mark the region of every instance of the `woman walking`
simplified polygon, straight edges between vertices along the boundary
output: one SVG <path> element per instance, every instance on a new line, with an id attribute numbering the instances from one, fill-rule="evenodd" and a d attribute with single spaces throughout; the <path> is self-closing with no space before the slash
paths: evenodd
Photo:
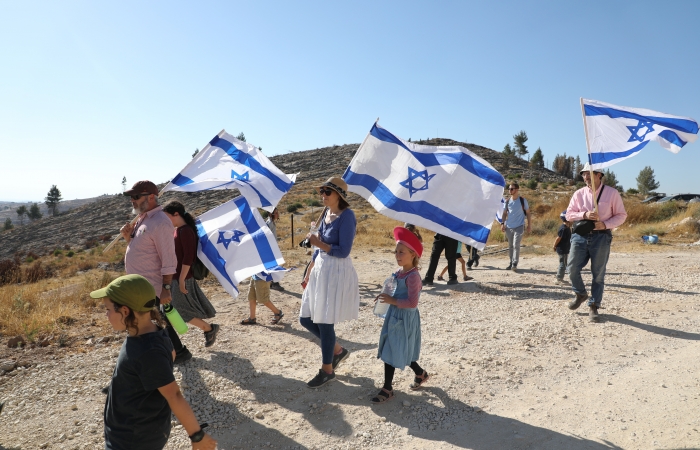
<path id="1" fill-rule="evenodd" d="M 211 318 L 216 315 L 216 310 L 200 288 L 193 276 L 191 269 L 197 253 L 197 236 L 194 218 L 186 212 L 183 204 L 176 200 L 172 200 L 163 206 L 163 210 L 176 228 L 174 236 L 177 259 L 177 268 L 172 283 L 172 304 L 179 313 L 184 321 L 201 329 L 204 333 L 206 347 L 213 345 L 219 330 L 219 325 L 206 323 L 203 319 Z"/>
<path id="2" fill-rule="evenodd" d="M 318 373 L 307 385 L 311 388 L 317 388 L 334 379 L 335 375 L 334 371 L 342 361 L 348 357 L 349 352 L 336 342 L 334 324 L 358 318 L 359 292 L 358 278 L 349 255 L 354 241 L 356 226 L 355 216 L 347 201 L 347 184 L 340 177 L 332 177 L 318 189 L 325 209 L 320 221 L 318 235 L 309 233 L 306 237 L 313 246 L 317 247 L 304 279 L 306 287 L 303 293 L 300 314 L 300 324 L 321 340 L 322 366 Z"/>

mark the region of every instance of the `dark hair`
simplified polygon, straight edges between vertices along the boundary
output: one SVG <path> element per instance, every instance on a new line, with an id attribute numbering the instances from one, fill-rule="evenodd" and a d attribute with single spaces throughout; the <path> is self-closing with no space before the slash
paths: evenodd
<path id="1" fill-rule="evenodd" d="M 415 225 L 409 223 L 405 223 L 404 228 L 408 229 L 410 231 L 414 234 L 415 234 L 421 243 L 423 242 L 423 239 L 420 233 Z"/>
<path id="2" fill-rule="evenodd" d="M 171 200 L 163 206 L 162 210 L 167 213 L 173 215 L 176 213 L 183 218 L 187 225 L 191 227 L 196 231 L 196 226 L 194 218 L 190 214 L 186 212 L 184 205 L 180 202 L 176 200 Z"/>
<path id="3" fill-rule="evenodd" d="M 509 183 L 509 186 L 512 186 L 516 188 L 517 189 L 519 189 L 520 186 L 519 185 L 517 182 L 513 182 Z"/>
<path id="4" fill-rule="evenodd" d="M 135 314 L 133 310 L 127 306 L 115 302 L 110 299 L 114 306 L 115 311 L 119 309 L 123 306 L 126 306 L 130 313 L 124 318 L 124 322 L 128 332 L 130 330 L 134 330 L 133 335 L 137 335 L 139 331 L 137 320 Z M 156 323 L 159 327 L 164 328 L 166 325 L 158 311 L 154 308 L 149 311 L 150 315 L 150 320 Z"/>
<path id="5" fill-rule="evenodd" d="M 339 199 L 339 201 L 338 206 L 340 210 L 343 210 L 349 207 L 350 206 L 348 202 L 341 196 L 338 193 Z"/>

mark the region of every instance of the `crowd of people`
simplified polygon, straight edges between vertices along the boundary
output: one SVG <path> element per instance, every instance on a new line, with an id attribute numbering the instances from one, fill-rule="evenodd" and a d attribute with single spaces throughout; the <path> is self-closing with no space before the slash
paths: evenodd
<path id="1" fill-rule="evenodd" d="M 105 389 L 107 397 L 104 413 L 105 447 L 109 449 L 156 449 L 164 447 L 170 434 L 170 412 L 176 416 L 190 437 L 194 449 L 214 449 L 217 442 L 203 430 L 207 424 L 199 424 L 174 379 L 173 365 L 185 362 L 193 356 L 180 340 L 164 312 L 163 306 L 172 302 L 185 322 L 202 330 L 207 348 L 215 343 L 219 325 L 205 321 L 217 315 L 215 309 L 192 275 L 198 241 L 194 219 L 179 201 L 171 201 L 160 207 L 156 185 L 149 181 L 139 181 L 127 192 L 137 218 L 121 228 L 121 234 L 126 240 L 125 267 L 127 275 L 118 278 L 104 288 L 90 293 L 93 298 L 102 299 L 108 320 L 115 330 L 124 331 L 126 335 L 110 384 Z M 335 324 L 358 318 L 360 300 L 358 276 L 350 257 L 356 233 L 356 219 L 347 199 L 347 184 L 339 177 L 332 177 L 317 188 L 324 207 L 317 229 L 305 237 L 315 249 L 304 276 L 299 323 L 318 339 L 321 351 L 320 369 L 306 385 L 310 388 L 318 388 L 335 379 L 335 370 L 350 354 L 336 341 Z M 422 236 L 413 224 L 394 228 L 396 271 L 391 274 L 393 289 L 377 296 L 376 301 L 389 304 L 378 340 L 377 358 L 384 363 L 384 380 L 380 391 L 370 399 L 372 404 L 384 403 L 394 398 L 393 378 L 396 368 L 410 367 L 415 377 L 410 389 L 420 389 L 431 377 L 418 363 L 421 349 L 421 325 L 418 304 L 423 286 L 431 286 L 443 251 L 448 263 L 436 279 L 444 281 L 444 272 L 448 272 L 447 285 L 457 284 L 456 262 L 460 260 L 464 282 L 471 279 L 466 272 L 480 263 L 476 249 L 442 234 L 435 234 L 428 267 L 424 277 L 419 272 L 423 249 Z M 587 301 L 590 320 L 597 323 L 603 295 L 605 274 L 612 238 L 611 230 L 625 222 L 626 213 L 618 190 L 603 185 L 603 173 L 587 166 L 581 172 L 586 185 L 574 193 L 566 210 L 561 215 L 562 223 L 553 246 L 558 255 L 557 283 L 568 284 L 564 277 L 568 273 L 574 298 L 567 306 L 574 311 Z M 507 270 L 518 271 L 521 236 L 531 231 L 531 216 L 528 201 L 520 196 L 518 183 L 511 183 L 508 188 L 510 195 L 504 206 L 502 229 L 508 241 L 509 263 Z M 256 305 L 265 305 L 273 314 L 272 324 L 278 324 L 285 314 L 270 301 L 270 289 L 284 289 L 263 271 L 251 280 L 248 295 L 250 313 L 241 325 L 257 324 Z M 581 270 L 590 261 L 593 278 L 589 295 L 581 276 Z M 267 225 L 275 233 L 279 215 L 275 209 L 268 218 Z M 469 255 L 465 263 L 461 248 Z"/>

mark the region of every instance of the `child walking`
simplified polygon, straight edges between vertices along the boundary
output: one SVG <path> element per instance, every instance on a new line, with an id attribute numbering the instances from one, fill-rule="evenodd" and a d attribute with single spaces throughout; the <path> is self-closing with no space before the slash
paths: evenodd
<path id="1" fill-rule="evenodd" d="M 566 220 L 566 211 L 562 211 L 560 217 L 563 222 L 558 231 L 558 236 L 554 243 L 553 249 L 557 252 L 559 259 L 559 265 L 556 277 L 556 284 L 568 284 L 564 279 L 564 277 L 571 245 L 571 228 L 570 230 L 571 223 Z"/>
<path id="2" fill-rule="evenodd" d="M 192 410 L 180 391 L 173 374 L 173 364 L 175 352 L 159 313 L 154 307 L 156 303 L 156 293 L 149 281 L 142 276 L 133 274 L 117 278 L 104 288 L 91 292 L 90 297 L 97 299 L 102 299 L 109 322 L 116 331 L 127 331 L 127 336 L 120 351 L 108 390 L 103 416 L 105 445 L 105 450 L 156 450 L 164 448 L 169 438 L 171 427 L 171 412 L 177 417 L 189 436 L 194 450 L 214 450 L 217 442 L 202 430 L 206 424 L 200 426 Z"/>
<path id="3" fill-rule="evenodd" d="M 377 301 L 390 303 L 380 335 L 378 350 L 378 356 L 384 363 L 385 374 L 383 387 L 376 396 L 371 399 L 372 404 L 383 403 L 390 400 L 395 396 L 392 385 L 394 374 L 396 368 L 402 369 L 407 365 L 411 367 L 415 374 L 414 382 L 409 386 L 413 390 L 418 390 L 429 378 L 429 374 L 416 363 L 420 355 L 421 337 L 420 315 L 417 306 L 422 286 L 421 277 L 418 271 L 419 258 L 422 254 L 423 248 L 421 243 L 415 234 L 403 227 L 395 227 L 394 236 L 397 243 L 395 253 L 396 260 L 401 269 L 394 273 L 397 284 L 392 297 L 384 293 L 377 296 Z"/>
<path id="4" fill-rule="evenodd" d="M 463 281 L 468 281 L 474 278 L 467 276 L 466 271 L 466 264 L 461 253 L 462 249 L 462 242 L 458 242 L 458 244 L 456 256 L 456 260 L 460 262 L 462 270 L 463 276 Z M 444 278 L 444 273 L 448 271 L 448 266 L 445 266 L 440 274 L 437 279 L 441 281 L 445 281 Z M 471 264 L 468 269 L 471 270 Z M 478 262 L 477 265 L 478 267 Z"/>

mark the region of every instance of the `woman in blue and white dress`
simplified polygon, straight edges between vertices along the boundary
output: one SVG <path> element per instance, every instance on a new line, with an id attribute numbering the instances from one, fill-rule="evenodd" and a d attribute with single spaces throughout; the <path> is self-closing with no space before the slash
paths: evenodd
<path id="1" fill-rule="evenodd" d="M 333 177 L 318 188 L 325 208 L 320 223 L 318 234 L 309 233 L 306 237 L 313 246 L 317 247 L 305 276 L 304 283 L 306 287 L 303 293 L 300 314 L 300 324 L 321 340 L 322 366 L 318 373 L 307 385 L 311 388 L 317 388 L 335 378 L 334 370 L 349 355 L 348 351 L 336 342 L 334 324 L 349 320 L 357 319 L 359 308 L 359 286 L 357 274 L 349 257 L 354 240 L 356 228 L 356 218 L 347 201 L 347 184 L 340 177 Z"/>

